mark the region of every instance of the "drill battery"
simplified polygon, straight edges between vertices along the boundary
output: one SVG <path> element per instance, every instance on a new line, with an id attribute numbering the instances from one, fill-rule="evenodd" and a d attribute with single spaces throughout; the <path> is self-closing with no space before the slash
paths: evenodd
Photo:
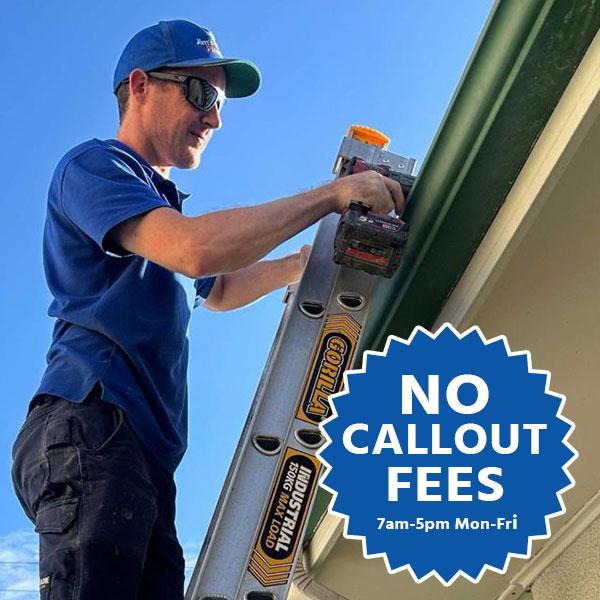
<path id="1" fill-rule="evenodd" d="M 334 242 L 334 253 L 333 260 L 338 264 L 365 271 L 372 274 L 379 275 L 389 278 L 393 275 L 399 265 L 405 250 L 409 231 L 409 226 L 398 218 L 380 216 L 369 212 L 369 207 L 359 202 L 353 202 L 340 219 Z"/>

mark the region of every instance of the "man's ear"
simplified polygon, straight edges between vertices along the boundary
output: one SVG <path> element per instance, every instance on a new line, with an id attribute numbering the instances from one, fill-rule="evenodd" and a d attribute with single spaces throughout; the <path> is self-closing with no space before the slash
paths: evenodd
<path id="1" fill-rule="evenodd" d="M 135 97 L 139 101 L 143 101 L 147 94 L 149 79 L 146 73 L 142 69 L 136 68 L 129 74 L 129 87 L 130 97 Z"/>

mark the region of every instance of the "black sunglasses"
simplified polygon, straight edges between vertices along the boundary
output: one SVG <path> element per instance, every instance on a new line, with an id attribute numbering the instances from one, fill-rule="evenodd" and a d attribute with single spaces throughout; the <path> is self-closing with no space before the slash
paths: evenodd
<path id="1" fill-rule="evenodd" d="M 223 106 L 226 99 L 224 92 L 209 82 L 199 77 L 188 75 L 160 72 L 147 72 L 148 77 L 159 80 L 171 81 L 183 86 L 185 97 L 194 107 L 202 111 L 207 112 L 211 110 L 216 104 L 219 111 Z"/>

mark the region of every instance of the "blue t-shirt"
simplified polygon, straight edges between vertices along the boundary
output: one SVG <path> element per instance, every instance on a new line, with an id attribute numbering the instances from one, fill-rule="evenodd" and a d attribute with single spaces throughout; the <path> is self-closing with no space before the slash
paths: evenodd
<path id="1" fill-rule="evenodd" d="M 74 402 L 82 402 L 96 385 L 100 385 L 103 399 L 121 407 L 127 415 L 136 434 L 167 470 L 174 472 L 187 446 L 187 390 L 188 334 L 191 312 L 212 290 L 214 277 L 194 280 L 168 270 L 141 257 L 107 245 L 107 235 L 117 224 L 160 207 L 168 207 L 180 211 L 185 195 L 153 169 L 141 156 L 119 141 L 94 139 L 73 148 L 59 162 L 50 184 L 43 250 L 46 278 L 54 299 L 49 308 L 49 315 L 56 318 L 51 346 L 47 356 L 47 367 L 37 394 L 53 394 Z"/>

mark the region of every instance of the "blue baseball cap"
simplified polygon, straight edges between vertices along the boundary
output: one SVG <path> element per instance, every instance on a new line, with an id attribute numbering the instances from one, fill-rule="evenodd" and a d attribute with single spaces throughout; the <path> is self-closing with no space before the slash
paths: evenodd
<path id="1" fill-rule="evenodd" d="M 261 78 L 259 69 L 250 61 L 232 58 L 224 58 L 213 34 L 207 29 L 185 20 L 162 21 L 142 30 L 133 36 L 124 49 L 115 68 L 113 87 L 114 92 L 136 67 L 148 72 L 165 67 L 191 67 L 221 65 L 225 70 L 227 79 L 225 92 L 227 97 L 236 98 L 249 96 L 256 92 L 259 87 Z"/>

